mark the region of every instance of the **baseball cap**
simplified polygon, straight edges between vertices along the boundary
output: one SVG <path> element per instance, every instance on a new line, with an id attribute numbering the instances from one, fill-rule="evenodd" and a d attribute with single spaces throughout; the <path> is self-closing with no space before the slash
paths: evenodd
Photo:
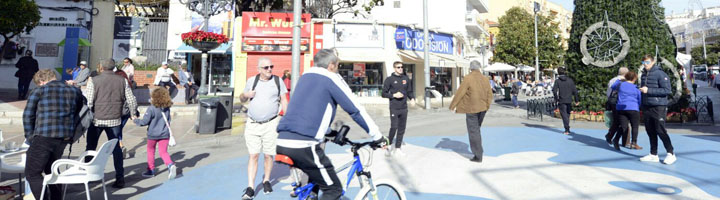
<path id="1" fill-rule="evenodd" d="M 162 65 L 168 65 L 168 63 L 169 62 L 166 61 L 162 62 Z"/>
<path id="2" fill-rule="evenodd" d="M 87 62 L 86 61 L 82 61 L 81 60 L 80 65 L 87 65 Z"/>

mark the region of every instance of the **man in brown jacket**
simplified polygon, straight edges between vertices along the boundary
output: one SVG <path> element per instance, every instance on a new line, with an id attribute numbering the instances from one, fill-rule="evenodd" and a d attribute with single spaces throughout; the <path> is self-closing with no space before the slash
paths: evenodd
<path id="1" fill-rule="evenodd" d="M 449 108 L 457 113 L 466 113 L 466 123 L 468 131 L 471 150 L 475 156 L 469 161 L 476 162 L 482 162 L 483 151 L 481 133 L 480 129 L 487 110 L 488 110 L 493 99 L 492 92 L 489 79 L 483 75 L 480 70 L 481 64 L 477 61 L 470 62 L 471 73 L 465 76 L 461 85 L 454 97 Z"/>

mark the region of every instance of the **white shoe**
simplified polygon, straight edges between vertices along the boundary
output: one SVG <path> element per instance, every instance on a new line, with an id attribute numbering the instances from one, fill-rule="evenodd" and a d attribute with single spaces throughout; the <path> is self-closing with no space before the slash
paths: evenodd
<path id="1" fill-rule="evenodd" d="M 393 154 L 397 156 L 404 157 L 405 155 L 401 150 L 401 149 L 396 148 L 395 150 L 394 148 Z"/>
<path id="2" fill-rule="evenodd" d="M 676 156 L 672 153 L 668 153 L 668 154 L 663 161 L 665 164 L 670 165 L 677 161 L 677 160 Z"/>
<path id="3" fill-rule="evenodd" d="M 641 158 L 640 157 L 640 161 L 647 162 L 659 162 L 659 157 L 656 155 L 649 154 L 645 156 Z"/>
<path id="4" fill-rule="evenodd" d="M 176 177 L 177 173 L 177 166 L 176 168 L 175 164 L 171 164 L 168 168 L 169 173 L 168 178 L 170 180 L 174 179 Z"/>

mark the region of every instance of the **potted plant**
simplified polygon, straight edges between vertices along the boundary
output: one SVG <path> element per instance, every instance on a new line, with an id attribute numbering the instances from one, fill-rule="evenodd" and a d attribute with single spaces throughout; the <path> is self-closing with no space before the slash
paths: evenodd
<path id="1" fill-rule="evenodd" d="M 230 40 L 224 35 L 211 32 L 199 31 L 188 32 L 181 35 L 181 38 L 184 43 L 197 49 L 202 52 L 206 52 L 216 48 L 221 44 L 226 43 Z"/>

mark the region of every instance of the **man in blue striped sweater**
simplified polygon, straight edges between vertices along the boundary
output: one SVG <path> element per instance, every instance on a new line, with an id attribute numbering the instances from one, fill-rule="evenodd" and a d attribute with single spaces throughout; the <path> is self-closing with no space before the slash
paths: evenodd
<path id="1" fill-rule="evenodd" d="M 313 58 L 315 66 L 310 69 L 299 79 L 285 115 L 279 123 L 278 128 L 277 153 L 290 157 L 294 162 L 296 167 L 300 169 L 309 176 L 309 181 L 317 184 L 323 192 L 320 200 L 330 199 L 334 200 L 340 198 L 342 194 L 342 186 L 330 161 L 323 151 L 320 145 L 326 133 L 330 132 L 330 126 L 333 120 L 338 104 L 343 108 L 361 128 L 368 133 L 377 144 L 388 144 L 387 139 L 381 134 L 379 129 L 362 106 L 357 102 L 348 85 L 338 73 L 339 61 L 334 51 L 329 49 L 322 49 Z"/>

